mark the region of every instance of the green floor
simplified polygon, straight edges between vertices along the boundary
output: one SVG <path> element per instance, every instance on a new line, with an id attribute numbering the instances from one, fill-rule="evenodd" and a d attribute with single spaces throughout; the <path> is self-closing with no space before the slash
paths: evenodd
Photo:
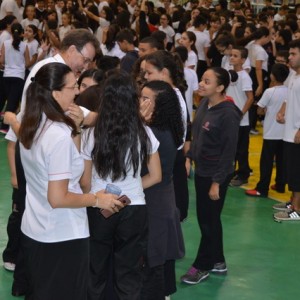
<path id="1" fill-rule="evenodd" d="M 220 299 L 224 300 L 239 299 L 271 300 L 299 299 L 300 270 L 300 222 L 288 223 L 277 223 L 272 220 L 272 206 L 275 201 L 268 199 L 257 199 L 246 197 L 243 190 L 230 188 L 226 201 L 223 215 L 225 250 L 226 257 L 229 270 L 227 276 L 221 276 L 211 275 L 208 280 L 195 286 L 190 286 L 178 283 L 178 290 L 171 300 L 193 300 Z M 0 253 L 6 245 L 6 222 L 10 211 L 11 199 L 11 190 L 9 182 L 9 175 L 6 157 L 6 143 L 1 135 L 0 140 Z M 199 240 L 199 231 L 194 211 L 195 201 L 195 195 L 192 182 L 190 182 L 190 207 L 189 218 L 183 225 L 186 247 L 186 257 L 177 263 L 177 277 L 184 273 L 193 261 Z M 16 299 L 10 295 L 12 274 L 0 267 L 0 300 Z"/>

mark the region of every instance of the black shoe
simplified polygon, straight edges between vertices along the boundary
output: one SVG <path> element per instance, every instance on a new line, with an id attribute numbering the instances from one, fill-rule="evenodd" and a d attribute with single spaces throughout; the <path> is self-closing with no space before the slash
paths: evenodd
<path id="1" fill-rule="evenodd" d="M 211 273 L 218 274 L 224 274 L 224 276 L 227 272 L 227 267 L 225 262 L 221 262 L 219 263 L 215 263 L 213 267 L 214 268 L 210 270 Z"/>

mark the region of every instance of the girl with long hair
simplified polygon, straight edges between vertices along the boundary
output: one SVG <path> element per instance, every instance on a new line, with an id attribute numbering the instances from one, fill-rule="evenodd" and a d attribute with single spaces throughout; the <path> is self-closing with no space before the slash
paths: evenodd
<path id="1" fill-rule="evenodd" d="M 67 65 L 59 63 L 51 63 L 42 67 L 36 74 L 27 90 L 27 100 L 24 114 L 19 131 L 20 151 L 26 179 L 26 206 L 22 220 L 21 229 L 23 233 L 22 242 L 27 277 L 29 282 L 27 297 L 34 299 L 75 299 L 82 300 L 87 298 L 87 283 L 89 267 L 89 231 L 86 210 L 86 206 L 95 206 L 107 209 L 111 212 L 117 211 L 122 205 L 115 195 L 105 193 L 98 190 L 93 193 L 83 194 L 79 184 L 79 180 L 84 170 L 84 162 L 80 152 L 80 127 L 83 117 L 79 110 L 74 109 L 74 97 L 79 92 L 75 76 Z"/>
<path id="2" fill-rule="evenodd" d="M 173 181 L 173 169 L 177 153 L 177 148 L 181 145 L 184 132 L 183 123 L 179 121 L 181 118 L 181 110 L 176 93 L 172 87 L 167 83 L 163 81 L 150 81 L 145 84 L 141 92 L 140 103 L 142 104 L 146 99 L 151 99 L 151 118 L 147 123 L 160 143 L 158 150 L 161 162 L 162 170 L 162 182 L 144 190 L 147 204 L 148 226 L 147 257 L 143 271 L 143 281 L 142 300 L 150 299 L 164 300 L 166 296 L 176 293 L 175 260 L 183 257 L 184 253 L 184 244 L 180 224 L 180 217 L 176 205 Z"/>
<path id="3" fill-rule="evenodd" d="M 196 35 L 191 31 L 187 31 L 183 32 L 179 41 L 180 45 L 184 46 L 188 51 L 188 58 L 186 62 L 185 63 L 185 67 L 191 68 L 192 69 L 196 71 L 197 66 L 198 62 L 197 50 L 195 46 L 196 39 Z"/>
<path id="4" fill-rule="evenodd" d="M 83 189 L 86 192 L 112 188 L 122 195 L 126 195 L 128 205 L 110 217 L 102 215 L 99 209 L 89 208 L 88 213 L 91 236 L 90 241 L 90 284 L 88 294 L 89 299 L 99 299 L 104 297 L 106 285 L 109 281 L 108 276 L 110 263 L 112 258 L 114 274 L 113 282 L 114 290 L 120 300 L 127 299 L 140 300 L 141 282 L 141 268 L 143 261 L 144 250 L 146 239 L 146 228 L 147 220 L 145 196 L 143 190 L 161 181 L 161 170 L 159 156 L 157 151 L 159 144 L 150 129 L 144 127 L 139 111 L 139 104 L 136 86 L 133 80 L 128 75 L 113 72 L 104 82 L 102 91 L 99 97 L 101 99 L 95 127 L 83 137 L 83 154 L 85 161 L 85 171 L 81 181 Z M 140 176 L 142 162 L 147 162 L 149 173 L 142 177 Z"/>
<path id="5" fill-rule="evenodd" d="M 24 86 L 25 72 L 26 67 L 29 66 L 30 60 L 29 55 L 29 51 L 27 45 L 22 41 L 23 29 L 19 23 L 16 23 L 11 26 L 12 40 L 6 40 L 2 45 L 1 51 L 0 64 L 4 66 L 4 70 L 3 77 L 4 81 L 5 93 L 7 100 L 6 111 L 12 112 L 16 112 L 20 103 L 23 89 Z M 7 126 L 2 130 L 6 130 L 9 128 Z"/>
<path id="6" fill-rule="evenodd" d="M 174 177 L 175 194 L 177 207 L 179 208 L 181 214 L 180 219 L 183 220 L 187 217 L 188 203 L 187 173 L 189 172 L 185 167 L 185 158 L 184 154 L 189 148 L 189 137 L 187 138 L 188 119 L 187 106 L 185 101 L 182 95 L 183 95 L 186 89 L 186 83 L 184 79 L 184 74 L 182 61 L 180 64 L 180 58 L 178 61 L 174 60 L 178 57 L 178 53 L 173 55 L 165 51 L 160 50 L 146 56 L 144 61 L 145 63 L 145 78 L 147 81 L 160 80 L 164 81 L 170 84 L 176 92 L 178 100 L 180 104 L 182 117 L 181 118 L 184 128 L 184 133 L 182 143 L 178 150 L 173 173 Z"/>

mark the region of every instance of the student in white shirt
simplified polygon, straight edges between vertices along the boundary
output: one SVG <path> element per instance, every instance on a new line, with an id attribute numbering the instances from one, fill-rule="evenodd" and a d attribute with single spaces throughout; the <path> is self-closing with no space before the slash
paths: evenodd
<path id="1" fill-rule="evenodd" d="M 62 25 L 58 28 L 59 36 L 60 41 L 62 41 L 66 34 L 72 29 L 71 25 L 72 17 L 69 13 L 63 13 L 62 16 Z"/>
<path id="2" fill-rule="evenodd" d="M 26 69 L 26 78 L 33 67 L 37 60 L 39 44 L 38 37 L 38 29 L 35 25 L 31 24 L 25 28 L 24 37 L 26 39 L 25 42 L 28 48 L 30 61 L 29 64 Z"/>
<path id="3" fill-rule="evenodd" d="M 180 45 L 184 46 L 188 51 L 188 57 L 186 61 L 185 62 L 185 67 L 189 68 L 196 71 L 198 62 L 197 50 L 195 46 L 196 40 L 196 36 L 194 32 L 190 31 L 185 31 L 187 32 L 183 32 L 179 41 Z"/>
<path id="4" fill-rule="evenodd" d="M 272 87 L 266 90 L 258 103 L 258 109 L 260 114 L 265 114 L 263 133 L 263 144 L 260 159 L 260 179 L 256 186 L 253 190 L 247 190 L 246 194 L 250 196 L 259 197 L 267 197 L 271 178 L 274 160 L 276 156 L 276 172 L 275 185 L 277 191 L 283 193 L 285 190 L 284 169 L 283 154 L 283 143 L 284 125 L 276 122 L 276 115 L 282 105 L 286 100 L 288 96 L 288 88 L 283 84 L 289 74 L 289 68 L 283 64 L 274 64 L 271 71 L 271 81 Z"/>
<path id="5" fill-rule="evenodd" d="M 20 149 L 26 180 L 26 207 L 23 215 L 21 227 L 23 234 L 23 249 L 29 288 L 26 296 L 30 296 L 34 299 L 86 299 L 89 269 L 89 233 L 86 207 L 93 206 L 104 208 L 112 212 L 118 211 L 116 205 L 123 206 L 116 196 L 96 189 L 93 193 L 83 194 L 79 184 L 79 180 L 84 170 L 84 162 L 80 152 L 80 123 L 84 119 L 80 109 L 76 111 L 69 110 L 74 104 L 75 95 L 79 92 L 75 76 L 70 68 L 64 64 L 58 63 L 51 63 L 42 67 L 37 73 L 27 91 L 27 103 L 19 132 Z M 50 279 L 45 281 L 45 276 Z"/>
<path id="6" fill-rule="evenodd" d="M 121 190 L 120 195 L 126 195 L 132 202 L 117 213 L 107 218 L 100 214 L 98 209 L 88 208 L 89 223 L 91 236 L 90 241 L 90 282 L 88 293 L 88 299 L 103 299 L 108 278 L 108 263 L 113 255 L 114 282 L 113 286 L 120 300 L 129 299 L 140 300 L 141 282 L 141 259 L 144 253 L 144 244 L 146 240 L 146 231 L 147 217 L 145 197 L 143 190 L 161 181 L 161 169 L 159 156 L 157 151 L 159 144 L 150 129 L 144 127 L 139 110 L 139 105 L 136 87 L 134 82 L 129 75 L 116 72 L 107 78 L 103 85 L 103 90 L 99 97 L 101 101 L 95 127 L 83 137 L 82 151 L 85 162 L 85 170 L 82 180 L 82 187 L 85 192 L 93 192 L 106 188 L 109 183 Z M 149 173 L 141 178 L 141 166 L 144 161 L 147 162 Z"/>
<path id="7" fill-rule="evenodd" d="M 207 20 L 202 16 L 200 15 L 195 18 L 195 19 L 193 23 L 194 26 L 188 29 L 188 31 L 193 31 L 196 36 L 196 41 L 195 46 L 197 50 L 198 58 L 197 72 L 198 80 L 199 82 L 201 79 L 203 74 L 206 70 L 209 64 L 209 62 L 207 56 L 207 52 L 209 48 L 210 44 L 210 40 L 209 36 L 204 32 L 207 24 Z"/>
<path id="8" fill-rule="evenodd" d="M 160 25 L 158 29 L 161 31 L 165 32 L 167 37 L 167 44 L 166 49 L 170 51 L 174 43 L 174 39 L 175 33 L 174 29 L 170 26 L 171 22 L 171 17 L 167 14 L 162 14 L 160 17 Z"/>
<path id="9" fill-rule="evenodd" d="M 17 109 L 21 100 L 24 85 L 25 73 L 25 69 L 29 64 L 29 53 L 27 45 L 21 40 L 23 34 L 23 30 L 22 26 L 18 23 L 11 25 L 12 36 L 12 40 L 6 40 L 2 45 L 1 51 L 0 64 L 4 65 L 4 72 L 3 76 L 5 87 L 5 92 L 7 99 L 6 111 L 12 112 L 16 112 Z"/>
<path id="10" fill-rule="evenodd" d="M 38 28 L 40 23 L 38 19 L 35 19 L 35 7 L 31 5 L 30 5 L 26 7 L 25 12 L 26 18 L 21 21 L 21 24 L 24 30 L 30 24 L 32 24 L 36 26 Z"/>
<path id="11" fill-rule="evenodd" d="M 289 64 L 296 72 L 291 78 L 288 89 L 288 97 L 286 103 L 285 114 L 277 114 L 277 121 L 281 122 L 285 122 L 284 133 L 284 144 L 286 172 L 287 177 L 286 178 L 289 189 L 292 193 L 292 199 L 290 203 L 286 203 L 282 209 L 281 207 L 282 212 L 277 213 L 274 215 L 275 219 L 284 221 L 295 220 L 300 221 L 300 177 L 298 176 L 300 165 L 300 155 L 299 157 L 300 149 L 300 103 L 299 99 L 300 89 L 300 44 L 299 40 L 295 40 L 290 43 L 289 58 Z"/>
<path id="12" fill-rule="evenodd" d="M 230 184 L 232 186 L 239 186 L 248 182 L 248 177 L 250 176 L 249 157 L 249 134 L 250 130 L 249 121 L 249 116 L 248 112 L 253 102 L 252 81 L 248 73 L 243 69 L 243 65 L 248 56 L 248 51 L 243 47 L 234 47 L 231 51 L 230 62 L 233 67 L 234 71 L 237 72 L 238 77 L 235 82 L 231 82 L 226 92 L 226 95 L 231 96 L 237 106 L 243 113 L 243 117 L 240 123 L 239 130 L 238 143 L 235 160 L 238 164 L 238 168 L 235 172 L 235 175 Z"/>
<path id="13" fill-rule="evenodd" d="M 248 43 L 246 47 L 249 52 L 249 56 L 251 67 L 250 76 L 252 80 L 253 84 L 254 102 L 250 110 L 250 125 L 252 133 L 257 134 L 256 128 L 257 116 L 257 102 L 260 98 L 263 92 L 267 86 L 268 72 L 268 62 L 269 56 L 263 47 L 266 44 L 270 41 L 270 32 L 268 28 L 264 27 L 261 27 L 251 35 L 252 42 Z"/>

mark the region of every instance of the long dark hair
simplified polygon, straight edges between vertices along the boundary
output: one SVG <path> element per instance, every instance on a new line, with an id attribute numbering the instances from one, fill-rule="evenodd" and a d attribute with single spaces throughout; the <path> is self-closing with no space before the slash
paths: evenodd
<path id="1" fill-rule="evenodd" d="M 101 100 L 94 132 L 95 142 L 94 148 L 92 152 L 92 157 L 96 171 L 101 178 L 105 179 L 109 177 L 114 181 L 126 178 L 129 169 L 133 167 L 133 175 L 137 176 L 138 169 L 142 161 L 147 157 L 149 146 L 149 140 L 142 121 L 139 111 L 139 104 L 136 86 L 134 82 L 129 75 L 119 72 L 114 72 L 104 82 L 102 92 L 100 96 Z"/>
<path id="2" fill-rule="evenodd" d="M 187 86 L 186 82 L 184 79 L 184 74 L 183 65 L 178 55 L 179 54 L 176 54 L 172 55 L 172 54 L 168 52 L 163 50 L 160 50 L 146 56 L 145 60 L 152 65 L 161 72 L 165 67 L 169 72 L 169 75 L 172 81 L 173 85 L 177 87 L 181 92 L 184 95 L 185 90 L 186 92 Z"/>
<path id="3" fill-rule="evenodd" d="M 22 25 L 18 23 L 13 23 L 11 27 L 11 31 L 13 39 L 12 41 L 12 45 L 15 50 L 19 51 L 20 46 L 19 46 L 22 40 L 23 29 Z"/>
<path id="4" fill-rule="evenodd" d="M 148 88 L 154 92 L 156 96 L 155 99 L 155 106 L 154 111 L 152 115 L 151 120 L 149 125 L 163 131 L 170 130 L 172 134 L 175 144 L 178 148 L 183 143 L 184 129 L 182 119 L 181 108 L 178 100 L 177 95 L 173 88 L 166 82 L 157 80 L 145 83 L 144 88 Z"/>
<path id="5" fill-rule="evenodd" d="M 61 107 L 52 95 L 53 91 L 61 91 L 65 85 L 65 81 L 66 75 L 73 71 L 66 65 L 61 63 L 51 63 L 42 67 L 36 74 L 27 90 L 26 97 L 26 106 L 19 133 L 19 139 L 26 149 L 30 149 L 42 119 L 42 114 L 44 113 L 48 119 L 57 122 L 62 122 L 72 128 L 72 135 L 76 135 L 76 126 L 73 120 L 65 114 Z"/>

